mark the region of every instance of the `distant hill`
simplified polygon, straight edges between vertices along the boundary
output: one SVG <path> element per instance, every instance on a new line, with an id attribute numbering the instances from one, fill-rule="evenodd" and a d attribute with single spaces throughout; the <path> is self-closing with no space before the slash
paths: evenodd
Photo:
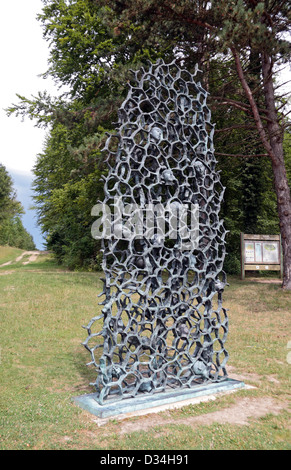
<path id="1" fill-rule="evenodd" d="M 33 192 L 31 186 L 33 179 L 33 173 L 16 171 L 12 169 L 7 168 L 12 178 L 14 187 L 17 193 L 17 200 L 19 200 L 24 207 L 25 213 L 22 217 L 23 225 L 26 229 L 32 236 L 37 249 L 42 251 L 44 248 L 44 240 L 40 228 L 36 224 L 36 212 L 30 208 L 34 202 L 32 198 Z"/>

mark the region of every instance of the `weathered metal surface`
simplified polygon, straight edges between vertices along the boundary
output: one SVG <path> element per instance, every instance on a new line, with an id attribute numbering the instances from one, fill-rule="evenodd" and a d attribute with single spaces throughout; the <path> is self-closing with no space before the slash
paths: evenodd
<path id="1" fill-rule="evenodd" d="M 197 385 L 195 387 L 172 390 L 154 395 L 140 394 L 133 398 L 129 398 L 120 402 L 108 401 L 101 405 L 98 402 L 98 396 L 96 393 L 78 396 L 73 398 L 73 401 L 80 407 L 100 418 L 107 418 L 119 416 L 127 417 L 129 413 L 131 417 L 135 414 L 138 415 L 140 410 L 148 413 L 167 410 L 172 408 L 172 405 L 181 407 L 189 405 L 192 401 L 197 403 L 197 399 L 201 400 L 210 395 L 217 396 L 221 394 L 235 391 L 245 387 L 244 382 L 231 379 L 226 379 L 217 383 L 212 383 Z"/>
<path id="2" fill-rule="evenodd" d="M 224 380 L 227 375 L 225 368 L 228 356 L 225 346 L 228 329 L 227 313 L 222 304 L 222 294 L 227 281 L 223 268 L 225 252 L 225 230 L 219 216 L 224 191 L 217 172 L 212 138 L 214 130 L 206 102 L 207 94 L 200 84 L 194 81 L 194 76 L 173 63 L 168 65 L 161 61 L 147 69 L 134 72 L 134 83 L 129 85 L 128 95 L 120 109 L 116 134 L 108 137 L 105 147 L 108 157 L 109 172 L 105 182 L 105 204 L 113 208 L 118 197 L 126 204 L 135 204 L 143 208 L 153 205 L 199 206 L 199 222 L 198 243 L 182 246 L 181 235 L 175 241 L 155 234 L 126 239 L 125 230 L 130 230 L 130 218 L 123 213 L 116 219 L 113 235 L 103 241 L 104 296 L 102 314 L 92 319 L 86 327 L 88 336 L 84 343 L 91 356 L 91 364 L 97 369 L 98 375 L 95 384 L 97 401 L 102 405 L 105 399 L 119 400 L 146 394 L 151 394 Z M 128 223 L 125 228 L 124 217 Z"/>

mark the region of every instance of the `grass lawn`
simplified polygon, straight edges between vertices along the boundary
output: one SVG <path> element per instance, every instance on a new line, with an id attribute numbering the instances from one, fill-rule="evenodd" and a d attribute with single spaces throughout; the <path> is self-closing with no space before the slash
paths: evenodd
<path id="1" fill-rule="evenodd" d="M 6 246 L 0 246 L 0 265 L 1 265 L 15 259 L 23 253 L 23 250 L 17 248 Z"/>
<path id="2" fill-rule="evenodd" d="M 229 376 L 239 376 L 255 388 L 242 390 L 230 395 L 224 395 L 216 400 L 154 415 L 128 419 L 124 422 L 110 421 L 106 426 L 98 427 L 94 417 L 74 405 L 71 401 L 71 397 L 95 391 L 88 384 L 96 378 L 95 371 L 87 368 L 85 364 L 91 360 L 81 343 L 88 333 L 81 327 L 100 311 L 98 295 L 101 289 L 101 274 L 68 272 L 60 270 L 48 255 L 41 255 L 35 262 L 25 265 L 20 263 L 0 268 L 0 312 L 1 320 L 0 361 L 1 383 L 0 410 L 0 450 L 37 449 L 174 450 L 205 449 L 291 449 L 290 408 L 291 333 L 290 325 L 291 293 L 282 291 L 276 283 L 257 283 L 247 280 L 243 282 L 233 276 L 228 279 L 230 284 L 224 295 L 224 307 L 229 308 L 230 328 L 227 344 L 229 355 Z M 250 415 L 246 421 L 238 422 L 236 411 L 243 405 Z M 259 404 L 269 406 L 263 414 L 255 415 Z M 232 419 L 221 420 L 222 413 Z"/>

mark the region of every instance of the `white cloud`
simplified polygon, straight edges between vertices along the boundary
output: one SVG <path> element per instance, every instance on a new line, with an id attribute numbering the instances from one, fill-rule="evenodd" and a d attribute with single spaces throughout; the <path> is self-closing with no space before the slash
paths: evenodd
<path id="1" fill-rule="evenodd" d="M 31 186 L 32 176 L 31 172 L 37 158 L 37 154 L 42 152 L 46 131 L 35 127 L 35 123 L 27 118 L 23 123 L 20 117 L 12 116 L 8 118 L 4 109 L 9 107 L 13 103 L 17 103 L 16 92 L 29 98 L 38 92 L 46 90 L 53 95 L 57 94 L 57 88 L 51 80 L 38 77 L 48 69 L 48 43 L 43 39 L 41 25 L 36 19 L 37 14 L 42 12 L 43 4 L 41 0 L 14 0 L 1 3 L 0 32 L 1 81 L 0 92 L 0 132 L 1 146 L 0 163 L 4 164 L 13 179 L 18 198 L 25 208 L 26 213 L 23 217 L 23 224 L 32 235 L 38 249 L 42 248 L 43 238 L 40 231 L 36 226 L 35 211 L 30 210 L 30 206 L 33 204 Z"/>
<path id="2" fill-rule="evenodd" d="M 29 97 L 45 90 L 52 94 L 57 94 L 57 89 L 52 80 L 42 79 L 38 75 L 45 72 L 48 67 L 48 43 L 43 39 L 40 22 L 36 21 L 36 15 L 42 11 L 43 4 L 41 0 L 14 0 L 10 2 L 2 2 L 1 8 L 0 31 L 1 83 L 0 92 L 0 124 L 1 146 L 0 162 L 6 166 L 7 170 L 11 169 L 30 172 L 36 160 L 36 155 L 42 151 L 46 131 L 35 127 L 35 123 L 27 119 L 23 122 L 14 116 L 8 118 L 4 109 L 17 102 L 16 93 Z"/>

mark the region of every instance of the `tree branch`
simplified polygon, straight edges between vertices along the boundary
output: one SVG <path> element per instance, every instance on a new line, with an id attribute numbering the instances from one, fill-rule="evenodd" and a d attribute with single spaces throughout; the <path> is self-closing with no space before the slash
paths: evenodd
<path id="1" fill-rule="evenodd" d="M 183 20 L 183 22 L 196 25 L 196 26 L 200 26 L 207 29 L 211 31 L 215 31 L 218 29 L 217 28 L 209 24 L 209 23 L 197 20 L 184 15 L 176 11 L 172 8 L 170 6 L 164 5 L 163 4 L 163 8 L 169 12 L 177 18 L 178 17 Z M 161 10 L 158 10 L 159 14 L 161 14 L 160 11 Z"/>
<path id="2" fill-rule="evenodd" d="M 219 105 L 230 105 L 235 107 L 245 112 L 249 113 L 250 111 L 249 107 L 243 103 L 237 102 L 234 100 L 228 99 L 212 96 L 212 98 L 217 100 L 219 103 Z"/>
<path id="3" fill-rule="evenodd" d="M 237 129 L 254 129 L 257 127 L 253 125 L 241 124 L 237 124 L 239 125 L 235 125 L 228 127 L 214 130 L 216 134 L 222 132 L 226 132 L 231 131 Z"/>
<path id="4" fill-rule="evenodd" d="M 244 74 L 237 51 L 233 46 L 231 49 L 235 62 L 238 75 L 243 88 L 250 105 L 257 129 L 261 139 L 263 145 L 271 159 L 276 165 L 277 161 L 262 123 L 261 117 L 256 103 L 253 96 L 252 92 L 248 85 L 246 80 Z"/>
<path id="5" fill-rule="evenodd" d="M 240 101 L 222 97 L 218 96 L 212 96 L 211 98 L 218 100 L 216 101 L 223 100 L 223 103 L 220 104 L 232 104 L 237 106 L 241 106 L 246 108 L 246 110 L 251 110 L 251 105 Z M 258 111 L 262 113 L 267 114 L 267 109 L 259 108 L 258 107 Z"/>

